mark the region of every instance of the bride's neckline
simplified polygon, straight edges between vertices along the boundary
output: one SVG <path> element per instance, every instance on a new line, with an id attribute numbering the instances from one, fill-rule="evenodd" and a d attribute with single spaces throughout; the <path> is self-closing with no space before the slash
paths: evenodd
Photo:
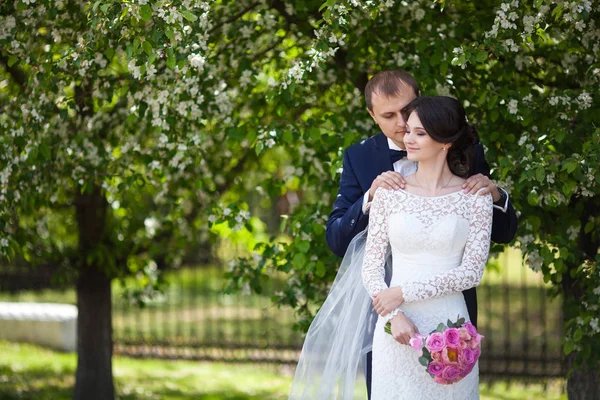
<path id="1" fill-rule="evenodd" d="M 461 188 L 460 190 L 443 195 L 433 196 L 425 196 L 412 193 L 407 191 L 403 189 L 399 189 L 397 190 L 416 197 L 430 199 L 435 199 L 442 198 L 455 195 L 456 194 L 463 193 L 463 189 Z"/>

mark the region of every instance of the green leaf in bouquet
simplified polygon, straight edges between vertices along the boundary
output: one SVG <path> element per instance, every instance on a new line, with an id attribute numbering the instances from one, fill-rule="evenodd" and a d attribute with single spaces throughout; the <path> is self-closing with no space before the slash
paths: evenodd
<path id="1" fill-rule="evenodd" d="M 440 323 L 437 327 L 436 331 L 438 332 L 442 332 L 446 329 L 446 325 L 442 323 Z"/>
<path id="2" fill-rule="evenodd" d="M 391 323 L 389 320 L 385 325 L 384 329 L 386 333 L 391 334 L 389 335 L 393 334 L 391 332 Z"/>
<path id="3" fill-rule="evenodd" d="M 422 356 L 418 358 L 420 359 L 419 360 L 420 364 L 426 367 L 428 366 L 429 361 L 426 357 Z"/>
<path id="4" fill-rule="evenodd" d="M 459 318 L 456 323 L 456 327 L 458 327 L 462 326 L 465 322 L 465 318 L 463 317 L 464 318 Z"/>
<path id="5" fill-rule="evenodd" d="M 424 357 L 430 360 L 432 359 L 430 351 L 424 346 L 422 349 L 423 354 L 422 357 Z"/>
<path id="6" fill-rule="evenodd" d="M 454 328 L 455 326 L 455 324 L 449 319 L 448 318 L 447 323 L 448 328 Z"/>

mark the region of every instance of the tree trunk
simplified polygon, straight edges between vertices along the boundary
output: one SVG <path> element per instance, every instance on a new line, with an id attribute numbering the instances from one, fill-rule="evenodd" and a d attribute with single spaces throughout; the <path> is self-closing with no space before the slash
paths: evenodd
<path id="1" fill-rule="evenodd" d="M 600 400 L 600 370 L 597 368 L 593 369 L 585 368 L 572 371 L 572 373 L 567 382 L 567 392 L 569 400 Z M 575 354 L 573 353 L 567 356 L 567 367 L 570 367 L 574 358 Z"/>
<path id="2" fill-rule="evenodd" d="M 78 359 L 74 400 L 114 400 L 114 388 L 112 372 L 112 349 L 111 294 L 110 279 L 95 266 L 83 267 L 76 285 L 77 293 L 78 318 L 77 325 L 77 347 Z"/>
<path id="3" fill-rule="evenodd" d="M 110 279 L 103 269 L 98 256 L 90 257 L 94 250 L 104 241 L 106 224 L 107 203 L 99 187 L 95 187 L 90 192 L 77 195 L 76 204 L 79 238 L 79 248 L 80 258 L 79 273 L 76 285 L 78 313 L 77 332 L 77 352 L 78 360 L 74 396 L 74 400 L 111 400 L 115 398 L 112 370 L 112 348 L 111 293 Z"/>
<path id="4" fill-rule="evenodd" d="M 571 353 L 565 358 L 567 370 L 572 372 L 567 381 L 567 392 L 569 400 L 600 400 L 600 364 L 596 363 L 595 368 L 586 367 L 571 371 L 571 368 L 575 359 L 576 353 Z M 584 289 L 573 280 L 569 274 L 565 274 L 562 281 L 565 300 L 564 313 L 565 321 L 577 316 L 579 312 L 578 308 L 582 306 L 580 302 L 585 296 Z M 598 251 L 598 240 L 593 237 L 591 233 L 585 233 L 582 229 L 579 236 L 578 245 L 578 250 L 586 259 L 594 259 Z M 582 227 L 593 217 L 594 217 L 600 203 L 598 199 L 590 198 L 585 203 L 580 221 Z M 576 299 L 575 305 L 571 306 L 567 306 L 567 298 Z M 572 265 L 569 269 L 574 269 L 578 265 Z M 592 354 L 592 358 L 597 357 Z"/>

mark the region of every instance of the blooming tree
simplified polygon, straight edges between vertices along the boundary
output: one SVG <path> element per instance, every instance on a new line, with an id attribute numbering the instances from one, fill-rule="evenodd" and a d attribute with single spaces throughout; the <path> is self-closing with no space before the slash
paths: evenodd
<path id="1" fill-rule="evenodd" d="M 324 299 L 338 261 L 325 246 L 324 224 L 336 194 L 343 148 L 377 132 L 365 109 L 361 93 L 370 75 L 382 69 L 403 68 L 413 73 L 425 94 L 447 94 L 463 99 L 470 119 L 478 127 L 496 178 L 509 192 L 521 219 L 517 242 L 530 266 L 541 271 L 565 299 L 566 336 L 565 350 L 574 366 L 591 365 L 572 374 L 568 392 L 573 399 L 598 389 L 597 368 L 600 332 L 596 307 L 600 296 L 598 262 L 598 199 L 600 39 L 597 1 L 437 1 L 313 1 L 253 0 L 219 1 L 15 0 L 0 4 L 0 127 L 0 252 L 4 258 L 21 263 L 53 263 L 76 282 L 79 311 L 79 342 L 76 398 L 111 398 L 114 393 L 110 368 L 110 279 L 134 273 L 153 276 L 158 261 L 177 265 L 187 250 L 206 240 L 211 224 L 225 221 L 234 229 L 251 229 L 248 198 L 258 196 L 268 203 L 283 195 L 297 194 L 299 200 L 282 223 L 282 233 L 291 240 L 274 239 L 257 245 L 253 257 L 236 260 L 229 273 L 231 290 L 242 287 L 260 290 L 262 280 L 276 272 L 287 274 L 286 286 L 275 301 L 298 308 L 302 327 L 311 322 L 311 305 Z"/>
<path id="2" fill-rule="evenodd" d="M 470 119 L 478 128 L 496 179 L 511 195 L 512 201 L 520 215 L 520 226 L 515 245 L 521 249 L 529 266 L 543 274 L 545 281 L 552 283 L 555 294 L 563 294 L 566 335 L 564 342 L 567 366 L 575 368 L 569 373 L 569 398 L 599 398 L 598 363 L 600 329 L 598 315 L 600 288 L 598 217 L 600 176 L 598 172 L 600 145 L 599 109 L 600 49 L 599 5 L 597 1 L 538 1 L 523 3 L 516 1 L 452 2 L 328 1 L 322 24 L 315 32 L 312 46 L 285 76 L 281 87 L 294 93 L 328 80 L 331 93 L 338 93 L 338 110 L 332 115 L 325 113 L 320 124 L 307 129 L 320 129 L 323 138 L 332 128 L 340 134 L 336 154 L 323 176 L 320 188 L 329 187 L 328 196 L 299 207 L 285 229 L 294 240 L 290 245 L 272 242 L 258 246 L 258 262 L 242 259 L 230 273 L 233 286 L 242 284 L 259 285 L 260 272 L 275 270 L 289 272 L 288 287 L 278 295 L 277 302 L 299 308 L 302 317 L 301 324 L 305 328 L 311 319 L 310 304 L 323 299 L 334 271 L 324 246 L 322 223 L 330 209 L 337 179 L 341 148 L 376 132 L 358 98 L 366 80 L 364 74 L 397 67 L 413 72 L 425 93 L 457 96 L 464 101 Z M 342 97 L 349 93 L 354 94 L 350 100 Z M 321 97 L 332 102 L 325 92 Z"/>

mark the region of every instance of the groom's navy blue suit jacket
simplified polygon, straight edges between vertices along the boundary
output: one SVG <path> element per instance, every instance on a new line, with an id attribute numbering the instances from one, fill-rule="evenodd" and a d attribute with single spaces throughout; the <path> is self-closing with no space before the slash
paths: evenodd
<path id="1" fill-rule="evenodd" d="M 343 169 L 338 194 L 326 226 L 326 238 L 328 246 L 336 255 L 343 257 L 352 239 L 368 226 L 368 216 L 362 212 L 363 197 L 377 176 L 386 171 L 393 171 L 393 166 L 390 158 L 387 137 L 380 133 L 346 149 L 343 160 Z M 497 243 L 508 243 L 514 238 L 517 226 L 517 219 L 513 206 L 509 203 L 506 213 L 494 207 L 492 233 L 492 240 Z M 484 157 L 482 143 L 477 146 L 477 151 L 475 159 L 474 174 L 480 173 L 489 177 L 490 168 Z M 465 298 L 471 320 L 475 325 L 477 321 L 477 301 L 475 287 L 464 292 Z"/>

